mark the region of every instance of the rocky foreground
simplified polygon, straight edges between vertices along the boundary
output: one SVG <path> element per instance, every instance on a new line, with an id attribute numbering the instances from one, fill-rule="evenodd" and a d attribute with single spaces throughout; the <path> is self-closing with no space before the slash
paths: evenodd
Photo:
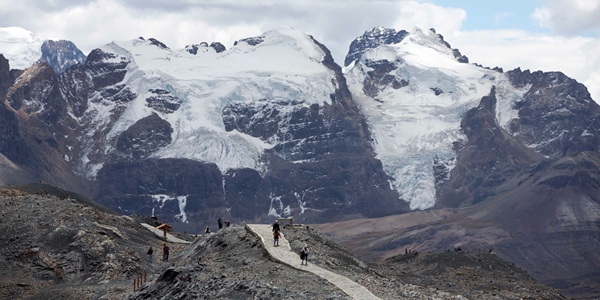
<path id="1" fill-rule="evenodd" d="M 352 299 L 325 279 L 273 260 L 259 238 L 242 225 L 235 225 L 207 235 L 197 236 L 178 234 L 179 238 L 191 240 L 191 244 L 171 244 L 172 254 L 169 263 L 157 261 L 161 239 L 140 224 L 140 222 L 158 222 L 150 218 L 121 216 L 78 196 L 47 186 L 38 185 L 25 188 L 0 188 L 0 242 L 0 299 L 314 299 Z M 535 281 L 528 274 L 487 251 L 474 252 L 406 253 L 376 264 L 362 262 L 338 245 L 326 239 L 318 232 L 306 226 L 286 227 L 282 231 L 294 252 L 307 243 L 311 249 L 310 263 L 347 277 L 370 290 L 375 296 L 385 299 L 566 299 L 559 292 Z M 148 281 L 134 292 L 132 281 L 145 271 Z M 149 263 L 146 251 L 150 245 L 155 249 L 154 261 Z"/>

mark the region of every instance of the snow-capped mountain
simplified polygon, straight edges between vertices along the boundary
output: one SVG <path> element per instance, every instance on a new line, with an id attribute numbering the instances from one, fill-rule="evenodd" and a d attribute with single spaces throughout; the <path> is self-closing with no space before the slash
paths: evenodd
<path id="1" fill-rule="evenodd" d="M 406 229 L 421 236 L 395 236 L 385 225 L 372 247 L 392 251 L 415 247 L 442 250 L 451 245 L 479 248 L 493 247 L 534 272 L 541 272 L 558 255 L 564 269 L 547 278 L 558 281 L 564 273 L 580 278 L 597 278 L 598 258 L 589 255 L 598 245 L 600 194 L 600 109 L 583 85 L 559 72 L 490 69 L 471 63 L 432 29 L 417 27 L 409 32 L 377 27 L 368 30 L 351 44 L 344 70 L 334 62 L 327 48 L 308 35 L 286 27 L 238 40 L 229 50 L 217 42 L 202 42 L 175 50 L 153 38 L 114 42 L 98 48 L 62 71 L 55 68 L 78 54 L 68 43 L 55 47 L 48 60 L 18 69 L 12 61 L 27 57 L 30 50 L 0 57 L 0 181 L 14 184 L 24 181 L 39 180 L 82 193 L 122 213 L 158 216 L 181 230 L 197 232 L 221 218 L 237 222 L 271 222 L 274 217 L 291 216 L 304 224 L 393 215 L 418 210 L 442 208 L 447 220 Z M 539 249 L 536 262 L 520 249 Z M 47 64 L 57 57 L 57 64 Z"/>
<path id="2" fill-rule="evenodd" d="M 4 28 L 0 28 L 0 54 L 1 54 L 10 61 L 11 67 L 17 69 L 25 69 L 33 65 L 41 56 L 41 49 L 42 41 L 38 38 L 36 38 L 32 32 L 19 27 L 8 27 Z"/>
<path id="3" fill-rule="evenodd" d="M 91 181 L 96 189 L 89 192 L 99 201 L 123 212 L 160 215 L 167 220 L 175 220 L 186 229 L 203 228 L 216 212 L 231 218 L 269 218 L 277 216 L 294 216 L 313 221 L 339 217 L 345 214 L 357 216 L 374 216 L 406 211 L 408 207 L 390 188 L 380 162 L 374 158 L 365 121 L 354 104 L 340 68 L 333 60 L 328 50 L 309 35 L 284 27 L 254 37 L 239 40 L 228 50 L 218 43 L 201 43 L 181 49 L 172 49 L 158 40 L 140 38 L 129 41 L 114 42 L 91 51 L 84 63 L 73 66 L 57 76 L 50 74 L 47 66 L 40 64 L 7 78 L 8 88 L 6 95 L 10 108 L 28 119 L 36 130 L 48 133 L 37 145 L 34 138 L 29 144 L 37 149 L 46 143 L 55 149 L 60 161 L 49 160 L 62 169 L 68 166 L 78 178 Z M 71 178 L 51 177 L 51 181 L 70 182 Z M 35 125 L 36 118 L 45 124 Z"/>
<path id="4" fill-rule="evenodd" d="M 58 75 L 63 72 L 71 66 L 77 64 L 81 64 L 85 62 L 86 57 L 81 50 L 76 47 L 75 44 L 70 41 L 62 40 L 59 41 L 47 40 L 42 43 L 41 50 L 41 56 L 39 61 L 45 62 L 49 64 Z"/>
<path id="5" fill-rule="evenodd" d="M 111 142 L 139 120 L 157 114 L 173 128 L 172 141 L 151 155 L 156 158 L 182 158 L 217 164 L 222 171 L 243 168 L 261 169 L 260 158 L 266 150 L 289 141 L 291 135 L 286 135 L 281 123 L 278 131 L 261 133 L 247 132 L 257 125 L 253 121 L 263 118 L 262 113 L 275 110 L 284 115 L 291 115 L 293 111 L 308 108 L 312 105 L 331 105 L 330 95 L 336 91 L 330 81 L 335 80 L 335 73 L 321 63 L 325 55 L 322 50 L 305 35 L 286 27 L 268 32 L 263 36 L 243 40 L 227 51 L 219 53 L 209 46 L 207 51 L 192 54 L 185 50 L 174 50 L 154 45 L 152 41 L 142 39 L 112 43 L 98 49 L 103 53 L 103 64 L 127 63 L 122 80 L 113 84 L 132 96 L 126 104 L 108 101 L 101 90 L 90 97 L 92 105 L 80 119 L 80 123 L 89 122 L 95 124 L 92 128 L 112 126 L 105 139 Z M 80 167 L 85 176 L 92 177 L 104 162 L 84 159 Z M 92 144 L 84 157 L 91 157 L 93 152 L 111 154 L 115 149 L 115 144 L 110 143 L 99 148 Z M 254 110 L 253 118 L 240 125 L 236 114 L 239 109 Z M 114 124 L 109 124 L 117 107 L 124 107 Z M 285 154 L 302 159 L 301 155 L 291 152 Z"/>
<path id="6" fill-rule="evenodd" d="M 49 64 L 58 75 L 71 66 L 85 61 L 85 56 L 72 42 L 64 40 L 57 41 L 47 40 L 42 41 L 29 31 L 19 27 L 9 27 L 5 28 L 0 28 L 0 53 L 10 61 L 11 68 L 23 70 L 28 68 L 38 62 L 45 62 Z"/>
<path id="7" fill-rule="evenodd" d="M 465 63 L 443 39 L 432 30 L 416 27 L 409 33 L 401 34 L 402 39 L 380 39 L 381 44 L 361 51 L 350 48 L 351 53 L 363 53 L 346 67 L 345 74 L 354 99 L 367 119 L 373 140 L 373 146 L 395 188 L 403 199 L 410 202 L 411 209 L 426 209 L 435 206 L 437 185 L 441 181 L 446 180 L 455 163 L 456 156 L 455 145 L 466 139 L 461 127 L 461 121 L 466 111 L 478 105 L 482 97 L 490 93 L 492 86 L 496 86 L 498 101 L 497 119 L 505 130 L 517 113 L 513 105 L 522 99 L 528 87 L 515 88 L 510 84 L 506 75 L 500 72 Z M 373 40 L 379 35 L 390 36 L 390 29 L 373 28 L 356 41 Z"/>

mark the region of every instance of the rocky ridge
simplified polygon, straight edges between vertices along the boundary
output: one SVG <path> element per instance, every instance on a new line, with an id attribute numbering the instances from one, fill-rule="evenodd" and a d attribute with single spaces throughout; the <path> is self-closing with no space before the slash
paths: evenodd
<path id="1" fill-rule="evenodd" d="M 121 216 L 78 195 L 46 185 L 37 184 L 24 187 L 4 187 L 0 189 L 0 205 L 2 209 L 1 233 L 4 244 L 0 251 L 0 297 L 16 299 L 124 299 L 179 299 L 186 297 L 201 299 L 292 299 L 304 298 L 349 299 L 345 294 L 322 278 L 271 260 L 260 239 L 243 226 L 233 225 L 208 235 L 196 236 L 177 234 L 178 238 L 192 240 L 192 245 L 171 243 L 171 254 L 169 262 L 149 261 L 146 252 L 149 246 L 155 247 L 155 258 L 159 257 L 161 238 L 142 226 L 139 222 L 147 222 L 156 225 L 161 222 L 151 218 Z M 319 233 L 305 226 L 283 227 L 282 231 L 294 252 L 307 243 L 312 251 L 309 262 L 336 273 L 343 275 L 364 286 L 383 299 L 403 299 L 407 297 L 418 299 L 472 299 L 485 295 L 506 298 L 541 297 L 547 299 L 564 299 L 557 291 L 546 288 L 533 280 L 524 272 L 490 254 L 484 253 L 443 253 L 437 254 L 411 253 L 377 264 L 362 262 L 338 245 L 326 239 Z M 144 270 L 148 281 L 134 293 L 132 283 Z M 485 283 L 493 277 L 493 283 Z"/>

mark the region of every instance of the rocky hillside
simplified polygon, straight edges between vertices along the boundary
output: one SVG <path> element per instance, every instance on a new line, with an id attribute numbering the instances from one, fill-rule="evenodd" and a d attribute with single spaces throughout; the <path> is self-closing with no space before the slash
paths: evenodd
<path id="1" fill-rule="evenodd" d="M 0 230 L 4 244 L 0 251 L 0 298 L 7 299 L 180 299 L 185 297 L 203 299 L 293 299 L 305 298 L 350 299 L 341 290 L 315 275 L 297 270 L 271 260 L 260 239 L 251 233 L 242 225 L 235 225 L 205 236 L 177 235 L 181 238 L 193 240 L 190 245 L 171 243 L 171 258 L 168 263 L 156 261 L 162 239 L 142 226 L 139 222 L 158 222 L 149 218 L 121 216 L 96 204 L 92 207 L 86 198 L 46 185 L 37 184 L 19 188 L 6 187 L 0 188 L 0 204 L 2 211 Z M 301 227 L 283 227 L 283 234 L 289 241 L 294 252 L 306 243 L 312 248 L 310 263 L 343 275 L 364 286 L 383 299 L 403 299 L 407 297 L 419 299 L 472 299 L 487 295 L 503 298 L 525 298 L 564 299 L 560 293 L 536 282 L 523 271 L 487 252 L 419 253 L 404 254 L 378 264 L 365 263 L 312 229 Z M 133 279 L 146 270 L 147 282 L 133 293 Z M 154 262 L 150 263 L 145 252 L 150 245 L 156 249 Z"/>

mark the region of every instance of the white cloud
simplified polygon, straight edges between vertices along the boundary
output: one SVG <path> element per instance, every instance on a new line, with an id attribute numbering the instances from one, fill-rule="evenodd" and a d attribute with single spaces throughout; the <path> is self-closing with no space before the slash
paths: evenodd
<path id="1" fill-rule="evenodd" d="M 490 67 L 500 66 L 506 71 L 519 67 L 524 70 L 560 71 L 586 85 L 595 100 L 600 102 L 600 60 L 600 39 L 588 37 L 574 36 L 576 37 L 551 36 L 518 30 L 492 30 L 488 31 L 467 31 L 457 32 L 453 35 L 446 38 L 452 46 L 460 49 L 462 53 L 468 56 L 470 61 Z"/>
<path id="2" fill-rule="evenodd" d="M 463 9 L 455 8 L 445 8 L 429 3 L 421 3 L 414 1 L 408 1 L 398 5 L 398 13 L 397 18 L 393 24 L 395 29 L 404 29 L 408 31 L 412 30 L 416 24 L 430 28 L 435 28 L 438 33 L 449 34 L 459 30 L 462 26 L 462 22 L 466 19 L 466 13 Z"/>
<path id="3" fill-rule="evenodd" d="M 548 0 L 541 6 L 536 8 L 531 17 L 541 26 L 549 28 L 561 34 L 574 35 L 589 30 L 600 29 L 600 1 L 594 0 Z"/>

